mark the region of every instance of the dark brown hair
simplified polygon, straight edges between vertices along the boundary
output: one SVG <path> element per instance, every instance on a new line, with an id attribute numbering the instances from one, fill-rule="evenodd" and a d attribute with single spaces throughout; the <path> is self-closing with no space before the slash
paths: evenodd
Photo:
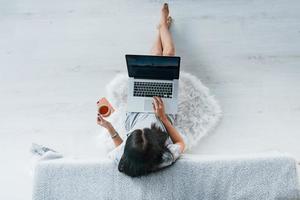
<path id="1" fill-rule="evenodd" d="M 135 177 L 148 174 L 155 171 L 160 170 L 156 167 L 162 162 L 162 156 L 166 151 L 170 153 L 169 149 L 165 146 L 165 142 L 168 137 L 168 133 L 163 131 L 158 127 L 151 123 L 151 128 L 144 128 L 143 130 L 139 129 L 134 130 L 127 139 L 125 145 L 124 152 L 121 158 L 118 166 L 118 170 L 132 177 Z"/>

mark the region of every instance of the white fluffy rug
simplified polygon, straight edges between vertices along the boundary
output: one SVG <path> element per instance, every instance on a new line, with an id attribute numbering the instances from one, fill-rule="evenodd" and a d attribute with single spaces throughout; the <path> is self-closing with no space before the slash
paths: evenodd
<path id="1" fill-rule="evenodd" d="M 198 143 L 201 138 L 213 130 L 221 118 L 221 110 L 219 105 L 215 99 L 210 93 L 208 88 L 204 86 L 198 78 L 186 72 L 180 71 L 179 87 L 178 112 L 175 124 L 176 127 L 182 135 L 186 143 L 187 150 L 189 150 Z M 124 125 L 126 109 L 127 97 L 128 76 L 125 72 L 117 75 L 106 87 L 107 97 L 116 111 L 108 118 L 123 139 L 126 133 Z M 113 148 L 113 144 L 108 133 L 101 133 L 102 139 L 106 139 L 107 149 L 109 150 Z"/>

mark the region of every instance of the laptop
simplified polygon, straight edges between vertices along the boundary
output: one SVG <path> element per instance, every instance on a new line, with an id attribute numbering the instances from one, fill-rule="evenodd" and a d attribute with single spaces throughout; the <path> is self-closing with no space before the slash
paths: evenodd
<path id="1" fill-rule="evenodd" d="M 154 112 L 152 103 L 153 101 L 153 96 L 157 96 L 161 97 L 164 103 L 165 109 L 165 114 L 176 114 L 178 110 L 178 92 L 180 61 L 180 57 L 174 56 L 163 56 L 141 55 L 131 55 L 127 54 L 126 56 L 125 54 L 127 67 L 129 77 L 128 86 L 128 91 L 127 112 Z"/>

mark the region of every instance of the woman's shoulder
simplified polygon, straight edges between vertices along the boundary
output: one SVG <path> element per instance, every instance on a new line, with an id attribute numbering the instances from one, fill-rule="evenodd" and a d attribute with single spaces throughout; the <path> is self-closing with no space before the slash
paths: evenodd
<path id="1" fill-rule="evenodd" d="M 118 164 L 120 160 L 122 155 L 123 155 L 124 151 L 125 145 L 126 140 L 125 139 L 122 143 L 110 151 L 107 156 L 109 156 L 107 157 L 111 159 L 117 164 Z"/>
<path id="2" fill-rule="evenodd" d="M 169 150 L 171 153 L 173 157 L 173 161 L 175 162 L 180 156 L 181 154 L 181 150 L 179 144 L 169 143 L 171 144 L 167 144 L 166 146 Z"/>
<path id="3" fill-rule="evenodd" d="M 172 154 L 172 153 L 165 151 L 167 152 L 164 152 L 162 156 L 162 160 L 160 164 L 159 163 L 158 168 L 162 168 L 170 165 L 174 162 L 174 158 Z"/>
<path id="4" fill-rule="evenodd" d="M 179 158 L 181 154 L 180 147 L 178 144 L 170 143 L 169 143 L 165 145 L 167 147 L 169 151 L 165 151 L 162 156 L 162 161 L 158 168 L 162 168 L 170 165 L 174 163 Z"/>

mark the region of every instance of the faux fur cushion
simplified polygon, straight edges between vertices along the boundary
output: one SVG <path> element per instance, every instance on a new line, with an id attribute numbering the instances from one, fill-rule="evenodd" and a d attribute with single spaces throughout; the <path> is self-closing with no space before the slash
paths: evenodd
<path id="1" fill-rule="evenodd" d="M 186 149 L 189 150 L 198 143 L 201 138 L 211 132 L 218 123 L 221 117 L 221 110 L 219 105 L 215 99 L 210 93 L 209 89 L 205 86 L 202 83 L 198 78 L 186 72 L 180 71 L 179 85 L 178 110 L 177 118 L 175 122 L 176 127 L 182 135 L 186 143 Z M 126 109 L 128 86 L 128 75 L 125 73 L 120 73 L 106 86 L 107 97 L 116 111 L 108 119 L 118 131 L 122 138 L 124 138 L 126 133 L 124 125 Z M 113 144 L 107 132 L 100 135 L 106 140 L 107 148 L 112 150 Z"/>

